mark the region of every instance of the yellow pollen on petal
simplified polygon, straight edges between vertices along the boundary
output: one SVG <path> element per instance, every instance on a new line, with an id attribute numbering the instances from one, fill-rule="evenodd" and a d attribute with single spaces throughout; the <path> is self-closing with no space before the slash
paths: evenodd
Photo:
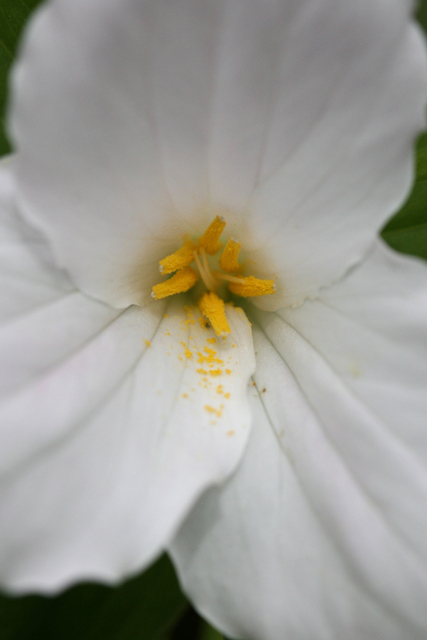
<path id="1" fill-rule="evenodd" d="M 221 417 L 223 411 L 224 405 L 221 404 L 219 408 L 216 408 L 209 405 L 205 405 L 204 407 L 207 412 L 215 414 L 218 418 Z"/>
<path id="2" fill-rule="evenodd" d="M 207 329 L 207 328 L 209 324 L 208 319 L 204 317 L 200 315 L 198 319 L 199 323 L 203 329 Z"/>
<path id="3" fill-rule="evenodd" d="M 189 266 L 194 259 L 194 253 L 196 246 L 192 239 L 184 242 L 178 250 L 160 261 L 160 272 L 163 274 L 169 274 Z"/>
<path id="4" fill-rule="evenodd" d="M 257 296 L 273 294 L 276 290 L 274 281 L 255 278 L 254 276 L 238 278 L 242 282 L 230 282 L 229 286 L 229 290 L 233 293 L 242 297 L 257 297 Z"/>
<path id="5" fill-rule="evenodd" d="M 195 285 L 199 278 L 197 272 L 190 267 L 186 267 L 176 272 L 171 278 L 164 282 L 156 285 L 152 287 L 152 297 L 156 300 L 187 291 Z"/>
<path id="6" fill-rule="evenodd" d="M 206 357 L 203 353 L 197 352 L 198 358 L 197 362 L 201 364 L 205 363 L 205 362 L 212 366 L 215 364 L 224 364 L 223 360 L 215 356 L 217 355 L 214 351 L 214 354 L 208 354 Z"/>
<path id="7" fill-rule="evenodd" d="M 224 218 L 217 216 L 208 227 L 201 238 L 199 238 L 198 243 L 199 247 L 204 249 L 208 255 L 213 255 L 218 252 L 221 246 L 219 239 L 225 227 L 226 223 Z"/>
<path id="8" fill-rule="evenodd" d="M 207 317 L 217 336 L 221 336 L 229 334 L 231 331 L 225 315 L 225 308 L 224 301 L 212 292 L 206 292 L 201 297 L 198 303 L 200 309 L 203 315 Z"/>
<path id="9" fill-rule="evenodd" d="M 241 248 L 241 243 L 237 242 L 233 238 L 229 238 L 220 259 L 219 264 L 220 268 L 225 272 L 230 273 L 238 271 L 240 267 L 238 260 Z"/>

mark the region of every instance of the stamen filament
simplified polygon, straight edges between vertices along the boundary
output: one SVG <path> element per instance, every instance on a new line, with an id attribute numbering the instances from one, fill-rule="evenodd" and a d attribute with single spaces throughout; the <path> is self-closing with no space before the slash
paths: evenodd
<path id="1" fill-rule="evenodd" d="M 202 313 L 209 321 L 217 336 L 225 336 L 232 332 L 225 315 L 225 306 L 223 300 L 217 296 L 214 292 L 206 292 L 201 297 L 198 303 L 200 309 Z"/>
<path id="2" fill-rule="evenodd" d="M 222 273 L 217 271 L 216 273 L 215 271 L 215 278 L 226 281 L 239 284 L 245 284 L 245 278 L 243 277 L 238 277 Z"/>
<path id="3" fill-rule="evenodd" d="M 275 281 L 259 279 L 251 276 L 243 278 L 244 282 L 240 283 L 231 282 L 228 289 L 233 293 L 242 297 L 257 297 L 257 296 L 273 294 L 276 289 L 274 282 Z"/>
<path id="4" fill-rule="evenodd" d="M 156 300 L 176 294 L 188 291 L 191 288 L 195 285 L 199 278 L 198 274 L 192 267 L 185 267 L 177 272 L 165 282 L 153 286 L 151 295 Z"/>

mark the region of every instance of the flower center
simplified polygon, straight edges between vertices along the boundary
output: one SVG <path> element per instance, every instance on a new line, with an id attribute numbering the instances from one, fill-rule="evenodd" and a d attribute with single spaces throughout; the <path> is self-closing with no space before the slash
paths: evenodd
<path id="1" fill-rule="evenodd" d="M 226 225 L 225 220 L 218 215 L 208 227 L 202 236 L 195 241 L 191 240 L 186 240 L 178 250 L 160 261 L 160 272 L 165 275 L 175 273 L 169 279 L 152 287 L 152 297 L 156 300 L 180 293 L 187 292 L 201 279 L 207 290 L 198 300 L 198 305 L 204 316 L 208 319 L 217 335 L 224 336 L 230 333 L 230 328 L 226 319 L 223 299 L 217 294 L 219 287 L 225 283 L 231 293 L 245 298 L 273 294 L 275 290 L 274 280 L 266 280 L 242 275 L 243 270 L 238 260 L 242 244 L 232 238 L 229 238 L 219 259 L 219 269 L 212 271 L 207 256 L 216 256 L 222 248 L 220 237 Z M 196 268 L 189 266 L 194 262 Z"/>

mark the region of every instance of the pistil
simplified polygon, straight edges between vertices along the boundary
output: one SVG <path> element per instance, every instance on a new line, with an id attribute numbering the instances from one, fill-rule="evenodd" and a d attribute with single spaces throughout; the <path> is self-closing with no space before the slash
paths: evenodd
<path id="1" fill-rule="evenodd" d="M 196 251 L 193 255 L 195 261 L 201 277 L 204 283 L 208 290 L 212 291 L 217 288 L 217 283 L 212 275 L 207 262 L 205 254 L 202 254 L 202 260 L 204 255 L 205 260 L 203 265 Z"/>

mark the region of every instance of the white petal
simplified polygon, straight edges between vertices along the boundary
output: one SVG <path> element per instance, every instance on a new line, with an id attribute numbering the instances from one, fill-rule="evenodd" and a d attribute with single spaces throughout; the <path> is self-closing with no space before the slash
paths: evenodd
<path id="1" fill-rule="evenodd" d="M 98 0 L 58 0 L 41 11 L 33 25 L 15 75 L 16 99 L 10 112 L 19 157 L 19 174 L 25 212 L 53 239 L 59 261 L 67 266 L 77 283 L 87 291 L 118 306 L 146 302 L 159 274 L 157 261 L 178 248 L 184 233 L 201 234 L 213 214 L 205 210 L 194 228 L 194 209 L 208 205 L 206 153 L 211 82 L 211 51 L 217 10 L 211 2 L 201 5 L 191 0 L 172 7 L 169 3 Z M 191 219 L 187 223 L 182 211 Z"/>
<path id="2" fill-rule="evenodd" d="M 308 302 L 297 310 L 282 312 L 286 323 L 277 315 L 257 313 L 265 335 L 256 329 L 257 372 L 255 378 L 263 409 L 256 409 L 254 435 L 242 465 L 223 490 L 211 491 L 191 515 L 171 549 L 186 590 L 203 613 L 228 634 L 251 640 L 276 640 L 285 636 L 301 640 L 380 638 L 423 640 L 427 633 L 427 520 L 425 507 L 427 496 L 426 442 L 425 431 L 427 366 L 425 357 L 427 308 L 426 267 L 419 262 L 394 255 L 379 244 L 366 263 L 324 294 L 321 300 Z"/>
<path id="3" fill-rule="evenodd" d="M 248 436 L 250 419 L 246 397 L 246 382 L 255 368 L 250 326 L 242 311 L 226 307 L 233 338 L 218 341 L 199 323 L 198 312 L 185 311 L 183 301 L 175 300 L 164 318 L 165 303 L 157 302 L 144 309 L 133 307 L 122 313 L 76 292 L 66 275 L 54 267 L 48 246 L 39 235 L 21 222 L 14 210 L 14 184 L 9 169 L 0 168 L 1 241 L 0 246 L 2 316 L 0 326 L 0 481 L 0 575 L 3 585 L 16 590 L 33 589 L 52 590 L 82 577 L 117 579 L 151 561 L 160 552 L 200 492 L 228 476 L 240 458 Z"/>
<path id="4" fill-rule="evenodd" d="M 14 209 L 15 183 L 11 172 L 12 162 L 10 158 L 3 158 L 0 165 L 0 222 L 1 226 L 0 243 L 0 323 L 8 322 L 17 316 L 28 312 L 34 307 L 52 302 L 74 291 L 74 287 L 66 275 L 54 267 L 51 252 L 44 238 L 33 229 L 23 222 Z"/>
<path id="5" fill-rule="evenodd" d="M 322 292 L 318 300 L 309 302 L 296 309 L 278 312 L 290 326 L 294 327 L 319 353 L 348 386 L 390 429 L 396 436 L 417 452 L 422 460 L 427 460 L 427 440 L 424 427 L 427 408 L 426 386 L 427 381 L 427 269 L 424 262 L 394 252 L 378 239 L 367 260 L 336 285 Z"/>
<path id="6" fill-rule="evenodd" d="M 262 256 L 267 253 L 269 257 L 256 271 L 260 277 L 274 274 L 279 286 L 278 295 L 256 299 L 255 304 L 261 308 L 275 310 L 281 306 L 299 304 L 307 298 L 316 296 L 319 289 L 339 279 L 348 268 L 361 260 L 378 230 L 402 202 L 410 187 L 413 169 L 412 141 L 415 132 L 423 128 L 426 85 L 425 45 L 417 28 L 406 20 L 407 5 L 401 2 L 337 1 L 302 7 L 286 40 L 283 66 L 278 71 L 277 90 L 260 171 L 259 185 L 248 205 L 250 224 L 258 233 L 252 244 L 261 248 L 247 256 L 260 266 Z"/>
<path id="7" fill-rule="evenodd" d="M 226 215 L 232 233 L 242 240 L 259 275 L 274 273 L 280 285 L 278 294 L 257 303 L 277 306 L 299 302 L 340 277 L 347 268 L 361 259 L 376 231 L 404 197 L 411 180 L 411 142 L 423 123 L 425 94 L 425 54 L 419 33 L 408 20 L 409 5 L 401 0 L 329 0 L 319 3 L 284 0 L 183 0 L 179 3 L 123 0 L 57 0 L 49 4 L 33 24 L 16 73 L 12 121 L 15 140 L 20 151 L 20 179 L 25 212 L 50 235 L 58 256 L 85 290 L 118 306 L 143 301 L 155 279 L 157 260 L 175 248 L 185 232 L 200 232 L 216 210 Z"/>
<path id="8" fill-rule="evenodd" d="M 250 417 L 246 397 L 247 379 L 255 369 L 250 326 L 244 314 L 231 308 L 227 313 L 234 337 L 212 346 L 212 331 L 201 326 L 196 316 L 187 318 L 181 300 L 172 303 L 165 318 L 163 305 L 156 303 L 144 310 L 132 307 L 93 332 L 94 312 L 84 342 L 52 362 L 55 348 L 59 351 L 54 334 L 53 344 L 41 338 L 38 372 L 26 371 L 26 381 L 6 394 L 0 406 L 2 428 L 0 518 L 3 523 L 0 539 L 0 570 L 3 584 L 14 590 L 53 590 L 85 577 L 115 581 L 151 562 L 164 548 L 192 504 L 206 487 L 222 482 L 234 469 L 242 454 L 249 434 Z M 67 331 L 68 315 L 79 325 L 81 306 L 75 302 L 61 307 L 59 312 L 44 315 L 44 329 L 49 336 L 55 323 Z M 27 350 L 37 352 L 37 336 L 25 325 L 16 325 L 15 348 L 20 334 Z M 197 362 L 210 355 L 204 349 L 216 349 L 215 363 Z M 50 348 L 50 362 L 47 368 L 43 349 Z M 34 370 L 36 357 L 33 353 L 29 364 Z M 197 372 L 203 367 L 208 370 L 207 375 Z"/>

